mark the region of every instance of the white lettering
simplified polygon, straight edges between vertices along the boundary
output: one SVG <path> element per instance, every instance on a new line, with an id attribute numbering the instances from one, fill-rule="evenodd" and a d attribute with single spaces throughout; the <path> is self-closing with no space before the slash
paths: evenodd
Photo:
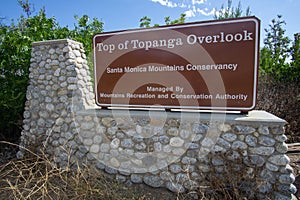
<path id="1" fill-rule="evenodd" d="M 173 93 L 170 95 L 171 99 L 211 99 L 214 97 L 211 94 L 209 95 L 203 93 L 201 94 L 179 94 Z"/>
<path id="2" fill-rule="evenodd" d="M 217 99 L 228 100 L 241 100 L 246 101 L 248 97 L 248 95 L 244 94 L 216 94 L 215 98 Z"/>
<path id="3" fill-rule="evenodd" d="M 138 66 L 139 67 L 125 67 L 124 70 L 126 73 L 139 72 L 147 72 L 147 68 L 146 67 L 142 67 Z"/>
<path id="4" fill-rule="evenodd" d="M 109 73 L 123 73 L 123 69 L 121 68 L 108 68 L 110 67 L 106 68 L 106 72 Z"/>
<path id="5" fill-rule="evenodd" d="M 97 43 L 96 47 L 97 46 L 98 47 L 98 51 L 103 51 L 107 52 L 107 50 L 110 54 L 111 53 L 115 50 L 115 45 L 113 44 L 109 44 Z"/>
<path id="6" fill-rule="evenodd" d="M 173 48 L 176 46 L 182 46 L 183 44 L 183 42 L 181 38 L 172 38 L 167 40 L 165 39 L 149 41 L 151 40 L 144 41 L 138 40 L 131 40 L 132 48 L 134 49 L 138 48 L 148 50 L 151 48 L 157 48 L 162 47 Z"/>
<path id="7" fill-rule="evenodd" d="M 213 70 L 229 70 L 236 71 L 238 66 L 239 65 L 235 63 L 223 64 L 203 64 L 195 65 L 188 63 L 190 64 L 187 64 L 185 68 L 186 68 L 187 71 L 196 71 Z"/>
<path id="8" fill-rule="evenodd" d="M 212 36 L 207 36 L 205 40 L 207 44 L 208 43 L 211 43 L 212 41 Z"/>
<path id="9" fill-rule="evenodd" d="M 253 38 L 251 38 L 251 35 L 254 33 L 250 32 L 249 34 L 247 30 L 244 30 L 244 41 L 251 40 L 253 40 Z"/>
<path id="10" fill-rule="evenodd" d="M 148 91 L 153 92 L 164 92 L 162 93 L 169 92 L 173 92 L 174 91 L 173 86 L 169 87 L 157 87 L 147 86 L 147 91 L 150 92 Z"/>
<path id="11" fill-rule="evenodd" d="M 217 39 L 220 38 L 220 35 L 215 35 L 213 36 L 214 40 L 213 38 L 213 43 L 217 43 Z"/>
<path id="12" fill-rule="evenodd" d="M 241 41 L 243 38 L 242 34 L 238 34 L 240 33 L 236 34 L 235 33 L 234 40 L 237 41 Z"/>
<path id="13" fill-rule="evenodd" d="M 232 34 L 227 34 L 225 38 L 226 42 L 232 42 L 234 38 Z"/>
<path id="14" fill-rule="evenodd" d="M 197 42 L 197 38 L 196 35 L 188 35 L 187 38 L 187 43 L 190 44 L 195 44 Z"/>
<path id="15" fill-rule="evenodd" d="M 221 43 L 228 42 L 226 43 L 236 42 L 253 40 L 252 35 L 253 34 L 252 32 L 248 32 L 248 30 L 243 30 L 243 32 L 235 33 L 228 33 L 220 32 L 220 33 L 215 35 L 197 36 L 193 34 L 187 36 L 186 40 L 187 44 L 192 45 L 193 45 L 197 43 L 202 44 L 207 43 L 205 44 L 216 43 Z"/>

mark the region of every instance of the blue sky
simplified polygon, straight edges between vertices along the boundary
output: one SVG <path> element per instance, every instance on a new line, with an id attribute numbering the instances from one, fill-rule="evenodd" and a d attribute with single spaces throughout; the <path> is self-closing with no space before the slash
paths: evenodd
<path id="1" fill-rule="evenodd" d="M 164 16 L 170 16 L 172 20 L 178 18 L 182 12 L 187 14 L 187 22 L 202 21 L 213 19 L 213 13 L 221 8 L 222 4 L 227 5 L 227 0 L 29 0 L 37 12 L 44 7 L 48 17 L 55 17 L 58 22 L 61 26 L 67 26 L 72 27 L 75 22 L 74 14 L 81 16 L 86 13 L 91 18 L 96 17 L 104 23 L 104 31 L 125 30 L 139 27 L 139 20 L 144 16 L 151 18 L 153 23 L 164 24 Z M 294 33 L 300 32 L 299 14 L 300 4 L 300 0 L 241 0 L 244 12 L 249 5 L 251 14 L 257 16 L 261 21 L 261 41 L 263 40 L 265 33 L 264 29 L 268 27 L 272 19 L 276 18 L 277 14 L 282 15 L 287 24 L 284 26 L 287 35 L 292 39 Z M 0 17 L 5 19 L 1 22 L 8 24 L 13 19 L 17 19 L 20 15 L 24 13 L 18 4 L 18 0 L 0 0 L 1 4 L 0 11 Z M 239 0 L 232 0 L 233 6 L 237 6 Z"/>

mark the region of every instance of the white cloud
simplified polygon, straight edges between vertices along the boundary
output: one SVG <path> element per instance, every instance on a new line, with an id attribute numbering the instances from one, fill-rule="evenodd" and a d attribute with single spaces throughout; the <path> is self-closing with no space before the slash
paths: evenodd
<path id="1" fill-rule="evenodd" d="M 196 16 L 193 10 L 188 10 L 183 13 L 185 13 L 187 18 L 195 17 Z"/>
<path id="2" fill-rule="evenodd" d="M 205 16 L 209 16 L 214 15 L 216 11 L 214 7 L 213 9 L 209 11 L 208 8 L 203 9 L 197 8 L 197 12 L 200 14 L 204 15 Z"/>
<path id="3" fill-rule="evenodd" d="M 178 5 L 180 8 L 186 8 L 188 6 L 186 4 L 182 3 Z"/>
<path id="4" fill-rule="evenodd" d="M 171 2 L 173 1 L 165 0 L 151 0 L 151 1 L 156 3 L 156 2 L 161 4 L 161 5 L 173 8 L 178 7 L 178 4 L 176 3 Z"/>
<path id="5" fill-rule="evenodd" d="M 218 17 L 225 14 L 227 12 L 229 13 L 227 14 L 232 14 L 232 11 L 230 10 L 226 10 L 226 8 L 222 8 L 224 9 L 220 9 L 220 10 L 215 12 L 216 16 Z"/>
<path id="6" fill-rule="evenodd" d="M 209 10 L 205 5 L 208 0 L 150 0 L 155 3 L 159 3 L 163 6 L 165 6 L 171 8 L 176 8 L 184 10 L 181 12 L 185 13 L 187 18 L 196 17 L 197 15 L 201 15 L 208 16 L 215 14 L 216 11 L 215 8 Z"/>
<path id="7" fill-rule="evenodd" d="M 197 5 L 202 4 L 203 4 L 208 0 L 192 0 L 192 4 L 194 5 L 199 4 Z"/>

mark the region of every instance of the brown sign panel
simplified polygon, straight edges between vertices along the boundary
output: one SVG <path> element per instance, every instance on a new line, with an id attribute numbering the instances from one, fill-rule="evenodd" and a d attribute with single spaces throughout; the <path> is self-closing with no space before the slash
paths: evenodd
<path id="1" fill-rule="evenodd" d="M 97 34 L 93 39 L 96 103 L 101 106 L 150 107 L 193 109 L 207 109 L 247 111 L 253 109 L 256 103 L 256 95 L 258 63 L 260 21 L 255 16 L 235 19 L 210 21 L 152 28 L 131 30 Z"/>

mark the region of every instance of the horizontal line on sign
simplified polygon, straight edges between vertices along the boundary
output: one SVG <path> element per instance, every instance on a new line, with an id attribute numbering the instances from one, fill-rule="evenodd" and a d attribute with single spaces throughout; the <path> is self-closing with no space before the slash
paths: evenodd
<path id="1" fill-rule="evenodd" d="M 151 110 L 162 111 L 166 109 L 162 108 L 152 108 L 138 107 L 115 107 L 111 106 L 113 107 L 106 107 L 109 109 L 113 109 L 128 110 Z"/>
<path id="2" fill-rule="evenodd" d="M 211 110 L 187 109 L 177 109 L 159 108 L 154 108 L 136 107 L 117 107 L 111 106 L 113 107 L 105 107 L 105 108 L 113 110 L 118 110 L 116 109 L 123 110 L 137 110 L 154 111 L 163 111 L 167 110 L 175 112 L 186 112 L 203 113 L 222 113 L 235 114 L 239 114 L 243 111 L 224 110 Z"/>
<path id="3" fill-rule="evenodd" d="M 185 112 L 196 112 L 211 113 L 228 113 L 237 114 L 241 113 L 241 111 L 237 111 L 223 110 L 200 110 L 184 109 L 171 109 L 172 111 Z"/>

